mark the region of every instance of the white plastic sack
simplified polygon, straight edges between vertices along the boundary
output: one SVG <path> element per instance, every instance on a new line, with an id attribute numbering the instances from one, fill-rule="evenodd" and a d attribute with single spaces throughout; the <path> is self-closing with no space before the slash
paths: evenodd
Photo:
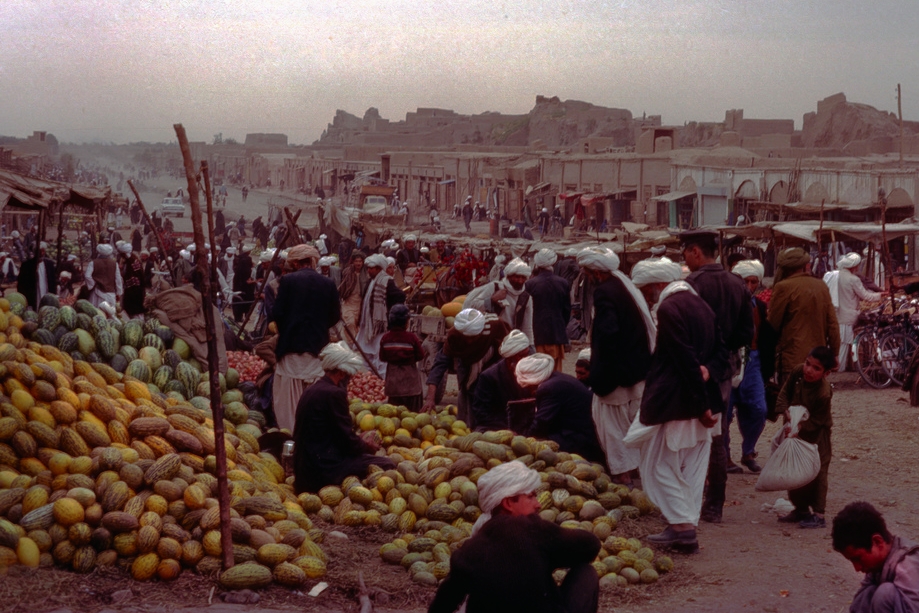
<path id="1" fill-rule="evenodd" d="M 627 433 L 623 439 L 623 443 L 626 447 L 635 448 L 640 448 L 643 443 L 653 438 L 661 426 L 659 425 L 645 425 L 640 422 L 640 413 L 637 413 Z"/>
<path id="2" fill-rule="evenodd" d="M 773 452 L 761 472 L 755 487 L 756 491 L 792 490 L 806 485 L 815 479 L 819 473 L 821 464 L 817 445 L 795 437 L 786 437 L 784 428 L 773 438 Z M 790 417 L 791 435 L 797 434 L 799 423 L 807 419 L 809 415 L 804 406 L 791 406 L 789 410 Z"/>

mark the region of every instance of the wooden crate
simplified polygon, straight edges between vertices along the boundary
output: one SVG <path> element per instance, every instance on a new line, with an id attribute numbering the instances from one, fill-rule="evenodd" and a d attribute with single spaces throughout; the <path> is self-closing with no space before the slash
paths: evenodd
<path id="1" fill-rule="evenodd" d="M 444 338 L 446 334 L 446 323 L 445 318 L 436 316 L 412 315 L 409 322 L 408 330 L 416 334 L 428 337 L 432 337 L 436 340 L 439 338 Z"/>

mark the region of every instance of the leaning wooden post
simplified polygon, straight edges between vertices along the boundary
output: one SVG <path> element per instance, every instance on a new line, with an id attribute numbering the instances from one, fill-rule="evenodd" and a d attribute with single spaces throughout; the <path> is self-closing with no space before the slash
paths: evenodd
<path id="1" fill-rule="evenodd" d="M 181 124 L 174 124 L 183 158 L 188 186 L 195 244 L 198 253 L 203 255 L 197 261 L 197 269 L 201 275 L 202 285 L 201 291 L 207 341 L 211 397 L 211 404 L 214 426 L 215 449 L 220 517 L 221 546 L 223 555 L 223 565 L 225 569 L 232 567 L 234 563 L 230 522 L 230 500 L 227 477 L 226 441 L 224 431 L 224 414 L 219 392 L 219 359 L 217 353 L 216 333 L 210 276 L 207 269 L 207 261 L 201 211 L 195 171 L 185 130 Z M 211 208 L 210 197 L 208 193 L 208 209 Z"/>
<path id="2" fill-rule="evenodd" d="M 64 214 L 65 204 L 62 200 L 60 203 L 60 208 L 58 224 L 57 251 L 56 270 L 60 272 L 62 260 L 62 247 L 64 227 Z"/>
<path id="3" fill-rule="evenodd" d="M 161 251 L 163 260 L 164 261 L 168 254 L 158 228 L 153 223 L 131 179 L 126 182 L 134 194 L 137 203 L 145 220 L 150 227 L 156 240 L 158 246 Z"/>

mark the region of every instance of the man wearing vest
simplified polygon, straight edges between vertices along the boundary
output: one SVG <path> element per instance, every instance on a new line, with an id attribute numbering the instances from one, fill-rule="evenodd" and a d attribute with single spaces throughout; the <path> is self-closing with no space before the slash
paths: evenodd
<path id="1" fill-rule="evenodd" d="M 525 288 L 525 284 L 531 273 L 530 267 L 522 260 L 514 258 L 504 269 L 504 279 L 486 284 L 470 292 L 464 304 L 465 308 L 472 308 L 487 313 L 494 313 L 511 329 L 519 330 L 525 334 L 532 347 L 534 343 L 533 326 L 533 304 L 529 294 Z"/>
<path id="2" fill-rule="evenodd" d="M 123 293 L 123 281 L 117 265 L 113 257 L 114 250 L 111 244 L 98 244 L 97 249 L 98 257 L 89 263 L 85 272 L 85 284 L 90 293 L 89 299 L 92 304 L 97 307 L 103 302 L 107 302 L 114 307 Z"/>

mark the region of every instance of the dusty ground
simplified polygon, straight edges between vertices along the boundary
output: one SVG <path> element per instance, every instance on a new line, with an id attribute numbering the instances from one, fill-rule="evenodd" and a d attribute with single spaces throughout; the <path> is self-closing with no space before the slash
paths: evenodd
<path id="1" fill-rule="evenodd" d="M 654 586 L 631 588 L 603 595 L 602 611 L 763 611 L 769 613 L 811 611 L 844 612 L 861 578 L 841 556 L 832 551 L 828 530 L 805 530 L 776 523 L 775 516 L 760 510 L 764 503 L 772 503 L 783 493 L 761 493 L 754 491 L 754 475 L 730 475 L 728 501 L 723 524 L 700 526 L 701 552 L 694 556 L 674 556 L 677 568 Z M 323 546 L 329 552 L 328 590 L 316 598 L 276 587 L 262 592 L 258 606 L 220 604 L 216 593 L 211 607 L 207 605 L 213 581 L 187 572 L 175 584 L 137 583 L 119 570 L 98 571 L 88 576 L 53 570 L 12 572 L 0 581 L 0 612 L 134 610 L 146 611 L 211 610 L 215 613 L 249 610 L 357 611 L 357 571 L 363 569 L 368 585 L 375 590 L 378 610 L 424 611 L 434 591 L 411 584 L 402 569 L 382 564 L 376 553 L 385 536 L 368 530 L 347 530 L 349 540 L 327 539 Z M 849 501 L 865 499 L 882 509 L 893 532 L 916 538 L 919 534 L 916 441 L 917 408 L 909 407 L 905 393 L 893 389 L 873 390 L 858 384 L 852 374 L 837 374 L 830 379 L 835 385 L 833 450 L 828 507 L 830 517 Z M 655 531 L 663 524 L 656 518 L 622 527 L 629 537 Z M 769 456 L 768 442 L 778 426 L 769 423 L 759 445 L 761 456 Z M 733 427 L 734 459 L 739 459 L 739 436 Z"/>

